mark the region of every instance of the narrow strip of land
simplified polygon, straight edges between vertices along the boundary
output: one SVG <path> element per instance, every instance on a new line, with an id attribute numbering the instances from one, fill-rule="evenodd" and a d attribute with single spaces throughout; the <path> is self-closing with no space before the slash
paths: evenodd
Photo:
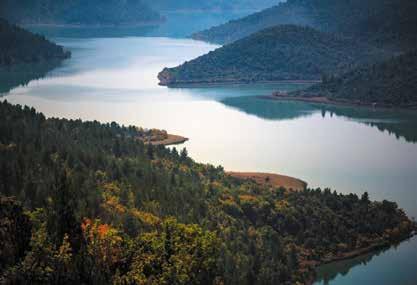
<path id="1" fill-rule="evenodd" d="M 307 183 L 299 179 L 287 176 L 277 174 L 269 173 L 247 172 L 226 172 L 227 175 L 237 178 L 247 180 L 252 180 L 258 184 L 270 187 L 278 188 L 282 187 L 288 190 L 298 191 L 302 191 L 307 187 Z"/>
<path id="2" fill-rule="evenodd" d="M 144 143 L 150 143 L 153 145 L 165 145 L 163 146 L 175 145 L 184 143 L 190 139 L 178 135 L 168 134 L 167 137 L 161 140 L 153 141 L 148 141 Z"/>

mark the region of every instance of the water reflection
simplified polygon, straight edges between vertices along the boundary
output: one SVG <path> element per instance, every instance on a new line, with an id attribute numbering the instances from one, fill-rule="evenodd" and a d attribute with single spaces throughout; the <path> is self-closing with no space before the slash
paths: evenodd
<path id="1" fill-rule="evenodd" d="M 43 78 L 47 76 L 49 72 L 58 67 L 63 63 L 60 61 L 53 61 L 49 62 L 40 63 L 32 64 L 23 64 L 16 66 L 5 68 L 0 68 L 0 96 L 4 95 L 14 88 L 20 86 L 24 86 L 30 83 L 29 82 Z"/>
<path id="2" fill-rule="evenodd" d="M 352 269 L 357 266 L 360 265 L 366 266 L 369 262 L 371 262 L 373 258 L 379 256 L 389 249 L 386 249 L 378 251 L 373 253 L 369 253 L 355 258 L 332 263 L 324 265 L 317 269 L 317 277 L 316 282 L 326 285 L 333 283 L 331 281 L 335 279 L 339 276 L 347 276 Z"/>
<path id="3" fill-rule="evenodd" d="M 234 97 L 232 98 L 226 98 L 220 101 L 228 106 L 263 119 L 274 120 L 283 120 L 294 119 L 302 117 L 310 116 L 317 113 L 321 113 L 322 117 L 330 116 L 331 117 L 335 116 L 342 117 L 377 128 L 381 132 L 387 132 L 391 135 L 395 135 L 398 139 L 403 138 L 408 142 L 417 143 L 417 114 L 415 111 L 399 110 L 392 110 L 374 109 L 362 107 L 352 107 L 305 103 L 303 102 L 278 101 L 257 97 Z"/>
<path id="4" fill-rule="evenodd" d="M 417 279 L 417 274 L 413 268 L 417 261 L 417 238 L 416 236 L 398 245 L 351 259 L 332 263 L 324 265 L 318 268 L 316 272 L 317 276 L 315 285 L 321 285 L 336 284 L 340 285 L 349 284 L 377 284 L 381 285 L 390 284 L 414 284 Z M 393 272 L 392 269 L 393 264 L 401 264 L 401 268 Z"/>

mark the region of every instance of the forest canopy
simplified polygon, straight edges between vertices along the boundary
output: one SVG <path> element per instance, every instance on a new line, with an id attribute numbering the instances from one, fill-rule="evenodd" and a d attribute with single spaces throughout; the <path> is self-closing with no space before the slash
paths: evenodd
<path id="1" fill-rule="evenodd" d="M 39 35 L 33 34 L 17 26 L 10 24 L 5 20 L 0 18 L 0 68 L 8 67 L 19 64 L 36 63 L 58 60 L 61 60 L 69 57 L 70 53 L 68 51 L 64 51 L 63 47 L 57 45 L 49 41 L 44 37 Z"/>
<path id="2" fill-rule="evenodd" d="M 2 0 L 0 3 L 0 16 L 14 23 L 25 24 L 43 24 L 60 25 L 64 24 L 75 25 L 136 25 L 159 22 L 162 20 L 162 17 L 141 0 L 127 0 L 123 1 L 115 0 L 23 0 Z"/>
<path id="3" fill-rule="evenodd" d="M 350 102 L 377 104 L 383 106 L 389 106 L 406 107 L 417 106 L 417 51 L 412 51 L 392 58 L 384 62 L 368 66 L 363 66 L 346 73 L 340 76 L 335 76 L 325 77 L 322 83 L 313 86 L 304 91 L 294 92 L 294 95 L 308 96 L 324 96 L 333 100 L 347 100 Z"/>
<path id="4" fill-rule="evenodd" d="M 274 81 L 297 80 L 321 80 L 323 75 L 341 73 L 362 64 L 378 61 L 385 56 L 384 52 L 357 41 L 318 31 L 311 28 L 292 25 L 283 25 L 266 29 L 240 40 L 220 48 L 198 58 L 185 63 L 178 67 L 166 69 L 160 73 L 159 78 L 162 85 L 176 85 L 194 83 L 216 83 Z"/>
<path id="5" fill-rule="evenodd" d="M 387 246 L 408 237 L 416 226 L 393 201 L 372 202 L 366 192 L 360 197 L 354 194 L 343 195 L 329 189 L 305 189 L 301 191 L 266 186 L 251 180 L 242 180 L 228 176 L 221 167 L 197 163 L 190 158 L 186 150 L 147 145 L 137 138 L 143 135 L 141 128 L 74 120 L 47 118 L 33 108 L 11 105 L 6 101 L 0 103 L 0 236 L 0 283 L 95 284 L 290 284 L 304 283 L 314 275 L 313 267 L 336 257 L 341 258 L 353 252 L 359 252 Z"/>

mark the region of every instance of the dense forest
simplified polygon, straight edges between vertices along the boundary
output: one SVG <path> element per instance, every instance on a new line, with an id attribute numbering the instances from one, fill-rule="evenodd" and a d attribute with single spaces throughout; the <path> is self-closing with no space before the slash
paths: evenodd
<path id="1" fill-rule="evenodd" d="M 294 95 L 309 96 L 325 96 L 330 99 L 335 100 L 347 100 L 351 102 L 367 104 L 374 104 L 384 106 L 391 106 L 404 107 L 417 106 L 417 51 L 411 51 L 378 64 L 361 67 L 340 76 L 335 76 L 325 77 L 322 83 L 312 86 L 306 90 L 295 92 Z"/>
<path id="2" fill-rule="evenodd" d="M 391 244 L 408 237 L 416 226 L 394 202 L 372 202 L 366 192 L 360 197 L 354 194 L 344 195 L 328 189 L 305 189 L 301 191 L 271 187 L 227 176 L 222 168 L 194 162 L 184 149 L 180 152 L 160 146 L 145 145 L 139 137 L 143 136 L 143 129 L 76 120 L 48 118 L 31 108 L 11 105 L 5 101 L 0 104 L 0 236 L 0 283 L 13 284 L 293 284 L 304 283 L 312 277 L 314 266 L 322 262 Z"/>
<path id="3" fill-rule="evenodd" d="M 57 45 L 47 40 L 45 37 L 34 34 L 16 26 L 10 24 L 5 20 L 0 18 L 0 69 L 3 68 L 19 64 L 36 63 L 57 60 L 61 60 L 69 57 L 71 53 L 64 51 L 63 47 Z"/>
<path id="4" fill-rule="evenodd" d="M 194 34 L 194 38 L 211 42 L 223 44 L 232 42 L 268 27 L 285 24 L 307 25 L 324 32 L 341 33 L 348 36 L 356 37 L 379 46 L 394 48 L 406 49 L 417 45 L 417 2 L 413 0 L 340 0 L 336 1 L 330 0 L 289 0 L 273 7 L 237 20 Z"/>
<path id="5" fill-rule="evenodd" d="M 162 20 L 161 16 L 147 5 L 141 0 L 126 0 L 122 1 L 116 0 L 88 0 L 84 1 L 80 0 L 2 0 L 0 3 L 0 16 L 5 18 L 12 22 L 22 24 L 49 24 L 94 25 L 135 25 L 158 22 Z"/>
<path id="6" fill-rule="evenodd" d="M 340 73 L 353 68 L 359 64 L 374 62 L 384 57 L 384 52 L 370 46 L 349 39 L 318 31 L 311 28 L 291 25 L 282 25 L 266 29 L 218 49 L 175 68 L 165 69 L 158 75 L 162 85 L 174 85 L 194 83 L 216 83 L 273 81 L 292 80 L 320 80 L 324 75 Z"/>

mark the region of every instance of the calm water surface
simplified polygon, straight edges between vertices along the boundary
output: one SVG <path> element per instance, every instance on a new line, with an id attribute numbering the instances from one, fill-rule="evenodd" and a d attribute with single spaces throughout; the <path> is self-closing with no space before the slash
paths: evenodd
<path id="1" fill-rule="evenodd" d="M 417 118 L 413 112 L 376 111 L 361 109 L 317 106 L 303 103 L 283 102 L 262 99 L 257 96 L 268 95 L 274 90 L 292 90 L 306 86 L 285 84 L 179 89 L 171 89 L 159 86 L 156 75 L 165 66 L 171 67 L 217 48 L 217 46 L 191 40 L 159 37 L 135 37 L 103 38 L 77 37 L 73 34 L 69 37 L 59 37 L 54 39 L 72 51 L 73 57 L 41 79 L 32 81 L 27 85 L 14 88 L 4 98 L 12 103 L 32 106 L 49 116 L 109 122 L 113 121 L 150 128 L 159 128 L 189 137 L 190 141 L 185 144 L 190 154 L 195 160 L 224 166 L 226 170 L 276 172 L 298 177 L 306 181 L 313 187 L 330 187 L 344 193 L 354 192 L 359 195 L 368 190 L 373 200 L 389 199 L 397 202 L 410 216 L 417 216 Z M 362 261 L 327 267 L 321 271 L 322 284 L 354 284 L 416 284 L 417 253 L 416 238 L 370 258 L 365 266 Z M 370 280 L 379 276 L 386 281 Z M 383 274 L 386 270 L 390 276 Z"/>

